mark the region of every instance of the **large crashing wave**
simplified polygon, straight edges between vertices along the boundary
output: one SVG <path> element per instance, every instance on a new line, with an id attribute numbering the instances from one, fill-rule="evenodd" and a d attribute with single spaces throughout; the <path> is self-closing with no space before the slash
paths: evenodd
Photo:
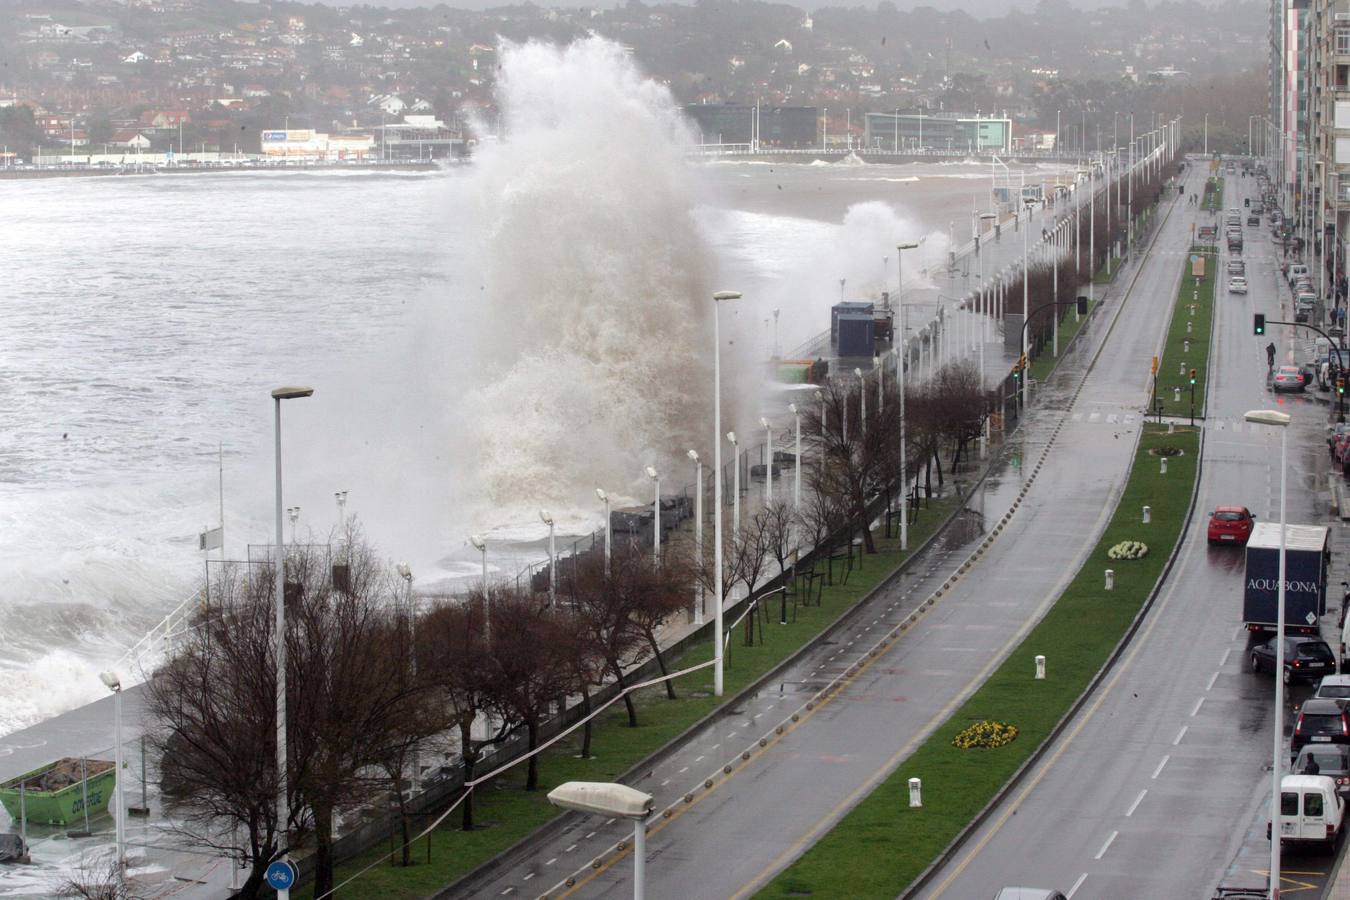
<path id="1" fill-rule="evenodd" d="M 470 406 L 483 488 L 499 522 L 548 504 L 582 503 L 595 485 L 635 490 L 645 464 L 662 465 L 709 435 L 711 290 L 705 271 L 709 254 L 691 216 L 695 201 L 684 154 L 692 139 L 669 90 L 643 77 L 619 45 L 594 37 L 563 47 L 534 43 L 502 46 L 497 92 L 502 113 L 501 142 L 484 144 L 476 160 L 474 199 L 483 232 L 482 334 L 475 351 L 494 376 Z"/>

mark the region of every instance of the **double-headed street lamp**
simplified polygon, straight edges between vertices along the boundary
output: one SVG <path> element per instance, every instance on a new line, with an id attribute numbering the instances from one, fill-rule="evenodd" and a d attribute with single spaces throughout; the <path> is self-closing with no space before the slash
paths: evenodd
<path id="1" fill-rule="evenodd" d="M 1286 565 L 1287 526 L 1286 521 L 1287 434 L 1291 417 L 1287 414 L 1272 410 L 1251 410 L 1244 415 L 1246 422 L 1279 427 L 1281 438 L 1279 511 L 1280 533 L 1280 550 L 1278 560 L 1277 603 L 1275 679 L 1274 723 L 1273 734 L 1271 818 L 1272 830 L 1269 883 L 1271 900 L 1278 900 L 1280 893 L 1281 840 L 1280 833 L 1282 759 L 1284 746 L 1283 727 Z"/>
<path id="2" fill-rule="evenodd" d="M 723 696 L 724 682 L 723 645 L 723 479 L 721 461 L 720 372 L 720 302 L 741 299 L 742 293 L 735 291 L 719 291 L 713 294 L 714 306 L 714 472 L 715 489 L 714 544 L 715 569 L 713 578 L 715 589 L 714 650 L 714 696 Z"/>
<path id="3" fill-rule="evenodd" d="M 289 807 L 288 803 L 286 663 L 284 582 L 285 578 L 285 548 L 284 544 L 281 439 L 281 404 L 283 400 L 307 398 L 315 392 L 312 388 L 300 386 L 278 387 L 271 392 L 275 410 L 275 521 L 276 555 L 274 573 L 275 628 L 273 637 L 276 672 L 276 759 L 278 784 L 277 803 L 277 827 L 279 858 L 287 861 L 289 856 L 288 835 Z M 289 889 L 278 890 L 279 900 L 289 900 Z"/>

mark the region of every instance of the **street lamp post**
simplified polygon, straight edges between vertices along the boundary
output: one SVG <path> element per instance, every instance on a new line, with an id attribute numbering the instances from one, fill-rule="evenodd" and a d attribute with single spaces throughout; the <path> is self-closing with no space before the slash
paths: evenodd
<path id="1" fill-rule="evenodd" d="M 651 466 L 647 466 L 645 472 L 654 483 L 654 547 L 653 560 L 655 565 L 660 566 L 660 561 L 661 528 L 660 519 L 660 480 L 658 472 Z"/>
<path id="2" fill-rule="evenodd" d="M 490 600 L 488 591 L 487 572 L 487 546 L 483 537 L 474 533 L 470 538 L 471 545 L 481 553 L 481 570 L 482 588 L 485 610 L 485 639 L 490 642 Z"/>
<path id="3" fill-rule="evenodd" d="M 292 545 L 296 545 L 296 526 L 301 510 L 299 506 L 287 508 L 287 514 L 292 526 Z"/>
<path id="4" fill-rule="evenodd" d="M 549 534 L 548 556 L 549 560 L 549 575 L 548 586 L 549 606 L 552 607 L 556 602 L 556 590 L 557 570 L 556 559 L 555 526 L 554 520 L 548 511 L 541 509 L 538 514 L 542 522 L 548 526 Z"/>
<path id="5" fill-rule="evenodd" d="M 611 576 L 611 525 L 610 502 L 607 494 L 602 488 L 596 487 L 596 496 L 602 501 L 604 508 L 604 573 L 607 580 Z"/>
<path id="6" fill-rule="evenodd" d="M 549 802 L 558 807 L 597 815 L 626 818 L 634 822 L 634 900 L 643 900 L 645 888 L 646 820 L 653 808 L 653 796 L 621 784 L 588 782 L 566 782 L 547 794 Z"/>
<path id="7" fill-rule="evenodd" d="M 720 372 L 720 302 L 742 298 L 738 291 L 718 291 L 713 295 L 714 303 L 714 478 L 715 485 L 714 510 L 714 571 L 713 580 L 715 589 L 714 630 L 714 696 L 723 696 L 724 684 L 723 643 L 723 479 L 721 461 Z"/>
<path id="8" fill-rule="evenodd" d="M 788 408 L 794 417 L 795 429 L 794 452 L 794 474 L 793 501 L 795 510 L 800 510 L 802 457 L 801 448 L 801 422 L 799 410 L 796 404 L 791 403 Z"/>
<path id="9" fill-rule="evenodd" d="M 729 431 L 725 438 L 730 442 L 733 448 L 733 534 L 739 534 L 740 526 L 739 454 L 737 437 L 735 431 Z"/>
<path id="10" fill-rule="evenodd" d="M 126 809 L 124 791 L 122 726 L 122 688 L 119 677 L 112 671 L 105 671 L 99 675 L 103 683 L 114 695 L 114 752 L 116 807 L 115 821 L 116 849 L 116 865 L 117 879 L 119 886 L 125 887 L 126 855 L 126 840 L 125 825 Z"/>
<path id="11" fill-rule="evenodd" d="M 865 440 L 866 430 L 866 388 L 865 377 L 860 367 L 855 367 L 854 373 L 859 380 L 860 398 L 859 423 L 859 435 L 860 439 Z"/>
<path id="12" fill-rule="evenodd" d="M 1281 436 L 1279 520 L 1280 524 L 1280 551 L 1278 561 L 1277 606 L 1274 721 L 1273 737 L 1271 817 L 1272 829 L 1269 884 L 1271 900 L 1278 900 L 1280 893 L 1281 850 L 1280 845 L 1280 812 L 1283 741 L 1284 666 L 1286 553 L 1287 533 L 1286 519 L 1287 433 L 1291 417 L 1287 414 L 1271 410 L 1251 410 L 1243 416 L 1247 422 L 1279 427 Z"/>
<path id="13" fill-rule="evenodd" d="M 767 508 L 773 501 L 773 464 L 772 427 L 766 417 L 760 417 L 760 424 L 765 429 L 766 437 L 765 451 L 766 465 L 765 473 L 766 477 L 764 501 Z"/>
<path id="14" fill-rule="evenodd" d="M 288 836 L 289 805 L 288 798 L 286 719 L 287 714 L 286 681 L 285 607 L 284 602 L 285 557 L 283 519 L 281 437 L 281 404 L 283 400 L 306 398 L 314 393 L 313 388 L 298 386 L 278 387 L 271 392 L 275 410 L 275 523 L 276 555 L 274 577 L 275 626 L 273 639 L 276 670 L 276 730 L 277 734 L 276 763 L 278 770 L 277 827 L 279 858 L 286 861 L 289 855 Z M 279 889 L 278 894 L 279 900 L 289 900 L 289 889 Z"/>
<path id="15" fill-rule="evenodd" d="M 335 499 L 337 504 L 339 516 L 339 526 L 345 526 L 345 507 L 349 491 L 335 491 Z"/>
<path id="16" fill-rule="evenodd" d="M 695 606 L 694 625 L 704 625 L 704 585 L 702 576 L 704 544 L 703 535 L 703 466 L 698 453 L 691 448 L 687 453 L 689 459 L 694 462 L 696 473 L 695 513 L 696 565 L 700 577 L 695 580 Z"/>
<path id="17" fill-rule="evenodd" d="M 901 352 L 898 359 L 897 376 L 900 410 L 900 472 L 902 508 L 900 537 L 902 553 L 908 550 L 908 487 L 907 464 L 906 407 L 905 371 L 908 366 L 908 352 L 907 333 L 905 325 L 905 309 L 901 301 L 899 307 L 900 322 L 899 341 Z M 902 259 L 904 250 L 917 249 L 918 242 L 906 242 L 897 244 L 897 259 Z M 898 295 L 902 300 L 903 285 L 902 279 L 898 284 Z"/>

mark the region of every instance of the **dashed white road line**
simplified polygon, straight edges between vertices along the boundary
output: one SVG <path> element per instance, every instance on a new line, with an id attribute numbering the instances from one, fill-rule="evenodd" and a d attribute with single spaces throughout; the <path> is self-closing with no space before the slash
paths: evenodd
<path id="1" fill-rule="evenodd" d="M 1088 873 L 1084 872 L 1078 878 L 1067 893 L 1066 896 L 1068 900 L 1072 900 L 1076 892 L 1084 882 L 1088 876 Z"/>
<path id="2" fill-rule="evenodd" d="M 510 894 L 514 891 L 514 887 L 506 887 L 500 894 L 500 896 L 504 896 Z"/>
<path id="3" fill-rule="evenodd" d="M 1178 745 L 1184 737 L 1188 729 L 1188 726 L 1182 726 L 1182 727 L 1174 739 L 1173 744 L 1174 746 Z"/>
<path id="4" fill-rule="evenodd" d="M 593 831 L 588 833 L 585 837 L 587 839 L 593 838 L 597 832 Z"/>
<path id="5" fill-rule="evenodd" d="M 1165 755 L 1163 757 L 1154 771 L 1151 777 L 1156 780 L 1167 763 L 1170 759 L 1170 755 Z"/>
<path id="6" fill-rule="evenodd" d="M 554 864 L 557 860 L 557 856 L 546 861 L 545 866 Z"/>
<path id="7" fill-rule="evenodd" d="M 527 881 L 535 877 L 536 873 L 531 872 L 524 875 L 522 880 Z"/>
<path id="8" fill-rule="evenodd" d="M 1231 653 L 1232 648 L 1226 648 L 1222 657 L 1219 664 L 1220 668 L 1227 663 Z"/>
<path id="9" fill-rule="evenodd" d="M 666 779 L 660 783 L 660 786 L 663 787 L 667 786 L 670 782 L 670 779 Z"/>
<path id="10" fill-rule="evenodd" d="M 1201 696 L 1197 701 L 1194 706 L 1191 712 L 1191 717 L 1196 716 L 1205 701 L 1205 697 Z"/>
<path id="11" fill-rule="evenodd" d="M 677 774 L 682 774 L 686 773 L 689 769 L 689 767 L 685 766 L 678 771 Z"/>
<path id="12" fill-rule="evenodd" d="M 578 845 L 574 843 L 568 847 L 563 851 L 566 853 L 574 852 Z"/>
<path id="13" fill-rule="evenodd" d="M 1148 789 L 1143 789 L 1139 794 L 1126 812 L 1124 817 L 1130 817 L 1142 801 L 1148 792 Z"/>
<path id="14" fill-rule="evenodd" d="M 1093 859 L 1099 860 L 1102 858 L 1118 834 L 1118 831 L 1113 831 Z"/>
<path id="15" fill-rule="evenodd" d="M 1212 675 L 1208 682 L 1206 687 L 1206 691 L 1211 690 L 1216 682 L 1220 674 L 1220 671 L 1215 671 Z"/>

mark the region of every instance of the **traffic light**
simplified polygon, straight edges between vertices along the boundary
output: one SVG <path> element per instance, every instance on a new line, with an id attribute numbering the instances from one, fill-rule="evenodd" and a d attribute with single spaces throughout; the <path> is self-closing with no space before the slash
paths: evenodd
<path id="1" fill-rule="evenodd" d="M 1196 383 L 1197 373 L 1197 369 L 1191 368 L 1189 372 L 1189 377 L 1191 386 L 1194 386 Z"/>
<path id="2" fill-rule="evenodd" d="M 1076 298 L 1078 314 L 1083 315 L 1087 314 L 1088 310 L 1088 298 L 1081 295 Z"/>
<path id="3" fill-rule="evenodd" d="M 1265 335 L 1265 314 L 1256 313 L 1254 316 L 1254 335 Z"/>
<path id="4" fill-rule="evenodd" d="M 1336 387 L 1338 395 L 1344 395 L 1345 391 L 1345 378 L 1337 378 L 1336 383 Z"/>

